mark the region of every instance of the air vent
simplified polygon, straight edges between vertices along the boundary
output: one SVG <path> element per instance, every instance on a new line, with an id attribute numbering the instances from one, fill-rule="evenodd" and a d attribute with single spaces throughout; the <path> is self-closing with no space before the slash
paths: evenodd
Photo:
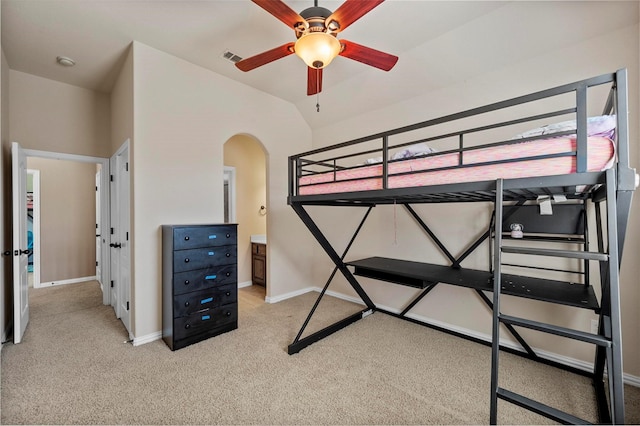
<path id="1" fill-rule="evenodd" d="M 223 57 L 231 62 L 236 63 L 243 59 L 239 56 L 228 50 L 226 50 L 222 55 Z"/>

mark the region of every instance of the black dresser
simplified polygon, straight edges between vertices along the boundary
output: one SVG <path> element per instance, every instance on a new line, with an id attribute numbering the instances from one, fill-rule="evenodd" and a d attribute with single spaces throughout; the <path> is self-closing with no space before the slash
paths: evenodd
<path id="1" fill-rule="evenodd" d="M 213 225 L 162 225 L 163 267 L 162 275 L 163 283 L 163 306 L 162 304 L 163 339 L 171 349 L 175 350 L 237 328 L 238 309 L 237 298 L 237 224 L 217 224 Z"/>

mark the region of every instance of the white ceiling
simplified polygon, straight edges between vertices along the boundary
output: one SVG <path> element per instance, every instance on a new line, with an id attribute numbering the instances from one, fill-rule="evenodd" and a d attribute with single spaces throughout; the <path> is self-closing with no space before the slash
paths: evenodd
<path id="1" fill-rule="evenodd" d="M 388 73 L 339 56 L 324 71 L 323 91 L 320 95 L 321 113 L 315 112 L 316 96 L 306 97 L 306 66 L 294 54 L 244 74 L 222 56 L 227 49 L 242 57 L 252 56 L 295 39 L 293 31 L 267 12 L 248 0 L 2 0 L 2 46 L 11 69 L 98 91 L 109 92 L 131 42 L 138 41 L 293 103 L 312 128 L 426 93 L 437 88 L 461 82 L 474 75 L 542 54 L 549 48 L 557 49 L 600 34 L 638 22 L 637 2 L 536 2 L 387 0 L 341 33 L 339 37 L 399 56 L 398 65 Z M 297 13 L 313 5 L 313 0 L 284 0 Z M 65 68 L 55 63 L 59 55 L 72 57 L 78 64 L 72 68 Z M 320 0 L 319 5 L 335 11 L 342 1 Z"/>

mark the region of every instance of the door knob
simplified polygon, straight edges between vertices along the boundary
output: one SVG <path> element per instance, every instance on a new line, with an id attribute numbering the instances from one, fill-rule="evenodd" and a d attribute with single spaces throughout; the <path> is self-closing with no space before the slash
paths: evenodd
<path id="1" fill-rule="evenodd" d="M 28 249 L 24 250 L 20 249 L 14 251 L 14 255 L 17 256 L 24 254 L 29 255 L 33 252 L 32 251 Z"/>

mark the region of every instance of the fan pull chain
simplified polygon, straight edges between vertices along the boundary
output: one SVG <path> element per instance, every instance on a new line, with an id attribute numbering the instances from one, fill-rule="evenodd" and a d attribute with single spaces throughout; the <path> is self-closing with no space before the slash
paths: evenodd
<path id="1" fill-rule="evenodd" d="M 317 101 L 316 106 L 317 112 L 320 112 L 319 95 L 319 87 L 320 69 L 318 68 L 316 68 L 317 77 L 316 80 L 316 99 Z"/>

